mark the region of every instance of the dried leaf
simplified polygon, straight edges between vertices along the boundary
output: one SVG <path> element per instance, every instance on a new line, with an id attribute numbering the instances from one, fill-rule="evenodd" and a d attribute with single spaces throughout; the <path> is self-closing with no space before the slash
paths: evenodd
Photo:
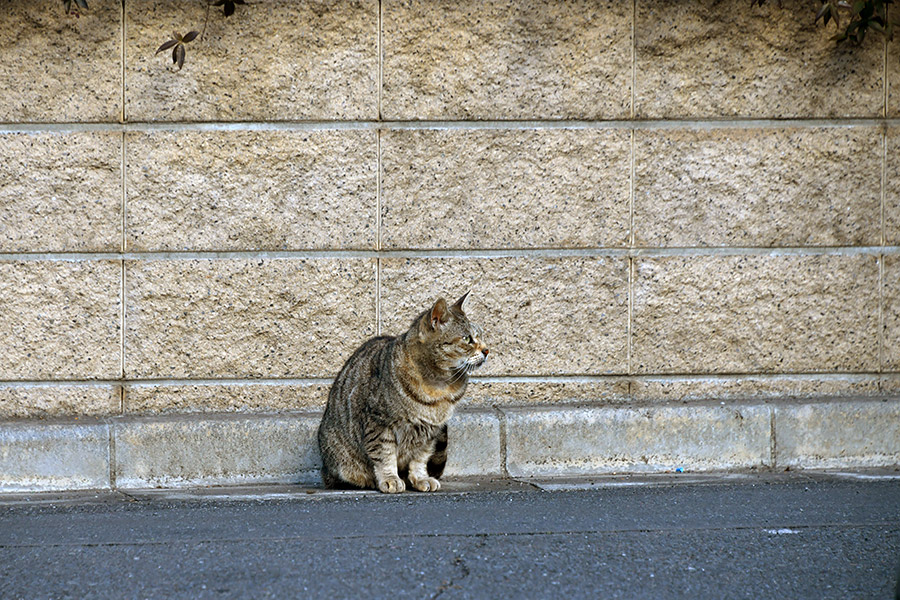
<path id="1" fill-rule="evenodd" d="M 185 46 L 182 44 L 178 44 L 175 48 L 174 52 L 176 56 L 176 61 L 179 71 L 183 66 L 185 58 Z"/>
<path id="2" fill-rule="evenodd" d="M 157 54 L 172 47 L 178 43 L 176 40 L 168 40 L 160 46 L 156 52 L 156 54 Z"/>
<path id="3" fill-rule="evenodd" d="M 193 41 L 201 33 L 198 31 L 190 31 L 183 37 L 182 41 L 186 43 Z"/>

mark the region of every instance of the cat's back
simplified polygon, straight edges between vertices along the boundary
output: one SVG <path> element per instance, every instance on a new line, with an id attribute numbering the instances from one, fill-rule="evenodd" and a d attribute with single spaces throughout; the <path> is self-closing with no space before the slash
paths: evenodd
<path id="1" fill-rule="evenodd" d="M 389 368 L 389 364 L 391 348 L 396 338 L 388 336 L 379 336 L 370 339 L 358 348 L 344 364 L 330 388 L 325 417 L 328 420 L 336 419 L 342 422 L 353 419 L 355 411 L 366 410 L 363 404 L 367 398 L 373 396 L 377 387 L 380 383 L 383 375 Z"/>
<path id="2" fill-rule="evenodd" d="M 388 336 L 379 336 L 370 339 L 360 346 L 345 363 L 336 378 L 331 390 L 330 396 L 336 393 L 341 393 L 343 387 L 347 384 L 355 386 L 365 381 L 379 379 L 384 369 L 388 368 L 386 363 L 389 359 L 390 349 L 396 338 Z"/>

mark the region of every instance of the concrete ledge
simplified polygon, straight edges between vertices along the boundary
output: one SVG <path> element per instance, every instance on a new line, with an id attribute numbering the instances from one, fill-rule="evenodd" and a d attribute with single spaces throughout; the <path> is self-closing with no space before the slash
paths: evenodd
<path id="1" fill-rule="evenodd" d="M 178 487 L 204 485 L 229 485 L 259 483 L 311 483 L 319 480 L 320 461 L 315 436 L 320 417 L 316 414 L 244 417 L 222 416 L 195 418 L 163 418 L 117 422 L 114 426 L 116 487 L 122 488 Z"/>
<path id="2" fill-rule="evenodd" d="M 486 411 L 460 411 L 449 421 L 448 434 L 448 459 L 445 474 L 450 477 L 457 477 L 501 475 L 503 471 L 502 459 L 500 418 L 495 413 Z"/>
<path id="3" fill-rule="evenodd" d="M 900 464 L 900 401 L 894 400 L 848 400 L 818 403 L 778 405 L 775 409 L 776 462 L 780 466 L 807 468 L 844 468 L 892 466 Z"/>
<path id="4" fill-rule="evenodd" d="M 681 468 L 686 472 L 745 471 L 752 469 L 856 468 L 900 465 L 900 398 L 779 403 L 706 403 L 622 408 L 601 405 L 462 410 L 451 420 L 447 478 L 491 476 L 522 478 L 669 472 Z M 0 493 L 62 490 L 176 488 L 254 484 L 319 484 L 319 457 L 315 438 L 320 412 L 260 415 L 184 415 L 112 418 L 107 422 L 46 422 L 24 421 L 0 423 Z"/>
<path id="5" fill-rule="evenodd" d="M 65 490 L 106 489 L 110 487 L 110 442 L 109 426 L 105 424 L 51 423 L 22 422 L 0 424 L 0 492 Z"/>
<path id="6" fill-rule="evenodd" d="M 682 469 L 696 471 L 729 470 L 771 466 L 771 408 L 764 405 L 722 406 L 702 405 L 680 405 L 669 407 L 628 408 L 593 407 L 589 408 L 526 410 L 507 409 L 503 411 L 506 417 L 507 468 L 511 476 L 581 475 L 591 473 L 655 472 Z"/>

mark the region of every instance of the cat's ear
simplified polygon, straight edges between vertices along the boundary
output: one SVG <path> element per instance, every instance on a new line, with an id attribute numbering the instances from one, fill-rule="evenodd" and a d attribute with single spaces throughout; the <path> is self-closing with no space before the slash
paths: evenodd
<path id="1" fill-rule="evenodd" d="M 432 307 L 430 314 L 430 325 L 432 330 L 436 330 L 443 325 L 449 320 L 449 310 L 446 302 L 443 298 L 439 298 Z"/>
<path id="2" fill-rule="evenodd" d="M 471 292 L 471 290 L 465 293 L 461 298 L 459 298 L 453 306 L 455 308 L 464 313 L 464 304 L 469 296 Z"/>

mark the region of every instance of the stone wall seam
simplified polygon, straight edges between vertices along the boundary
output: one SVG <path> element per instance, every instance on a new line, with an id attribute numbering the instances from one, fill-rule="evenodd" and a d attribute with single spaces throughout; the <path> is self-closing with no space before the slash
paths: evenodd
<path id="1" fill-rule="evenodd" d="M 552 383 L 556 384 L 595 383 L 643 383 L 680 382 L 686 383 L 713 380 L 726 382 L 749 378 L 773 383 L 791 381 L 839 381 L 848 380 L 858 382 L 875 381 L 887 378 L 896 374 L 881 371 L 863 372 L 816 372 L 768 373 L 762 372 L 718 373 L 666 373 L 593 375 L 589 374 L 551 375 L 530 374 L 474 376 L 469 380 L 474 386 L 499 383 L 518 384 Z M 140 378 L 44 380 L 0 380 L 0 388 L 47 388 L 113 386 L 138 387 L 177 386 L 231 386 L 330 385 L 334 377 L 278 377 L 238 378 Z"/>
<path id="2" fill-rule="evenodd" d="M 223 260 L 362 259 L 446 258 L 475 259 L 508 258 L 644 258 L 717 256 L 722 257 L 747 256 L 770 257 L 797 256 L 879 256 L 900 254 L 900 246 L 858 246 L 756 247 L 723 247 L 622 248 L 610 247 L 588 248 L 532 248 L 452 250 L 427 249 L 419 250 L 335 250 L 241 251 L 113 252 L 74 252 L 0 253 L 0 262 L 17 261 L 168 261 Z"/>
<path id="3" fill-rule="evenodd" d="M 127 71 L 126 66 L 127 62 L 126 49 L 127 36 L 126 25 L 127 20 L 125 14 L 126 6 L 125 8 L 126 0 L 122 0 L 120 9 L 121 33 L 121 82 L 122 86 L 121 91 L 121 105 L 119 117 L 120 122 L 124 124 L 127 120 L 126 105 L 126 96 L 127 88 L 126 81 Z"/>
<path id="4" fill-rule="evenodd" d="M 384 80 L 384 27 L 383 0 L 378 0 L 377 23 L 377 81 L 376 85 L 377 101 L 377 116 L 379 122 L 383 119 L 383 102 Z"/>
<path id="5" fill-rule="evenodd" d="M 461 121 L 457 120 L 437 121 L 430 120 L 400 121 L 383 120 L 311 121 L 258 121 L 162 122 L 145 122 L 133 121 L 121 123 L 109 122 L 30 123 L 0 122 L 0 134 L 48 132 L 64 133 L 110 131 L 116 132 L 183 131 L 308 131 L 331 130 L 420 130 L 439 129 L 443 130 L 596 129 L 657 130 L 673 129 L 704 130 L 737 129 L 831 128 L 900 126 L 900 118 L 882 118 L 836 119 L 717 119 L 595 120 L 547 120 Z"/>
<path id="6" fill-rule="evenodd" d="M 637 0 L 632 0 L 631 27 L 631 78 L 630 117 L 633 121 L 636 116 L 636 83 L 637 59 L 636 43 L 637 11 Z"/>

